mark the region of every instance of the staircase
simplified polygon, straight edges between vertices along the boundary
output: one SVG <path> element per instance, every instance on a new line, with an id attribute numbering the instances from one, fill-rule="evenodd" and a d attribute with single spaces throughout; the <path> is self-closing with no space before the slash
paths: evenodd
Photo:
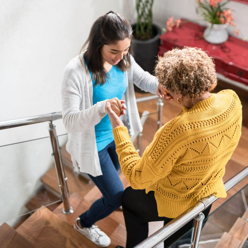
<path id="1" fill-rule="evenodd" d="M 23 248 L 34 248 L 36 247 L 32 244 L 15 230 L 7 224 L 5 223 L 0 226 L 0 247 L 3 248 L 12 248 L 16 247 Z"/>
<path id="2" fill-rule="evenodd" d="M 74 172 L 70 164 L 68 158 L 65 168 L 66 175 L 68 178 L 68 186 L 71 194 L 70 203 L 73 208 L 74 213 L 67 215 L 62 213 L 63 203 L 59 202 L 47 207 L 41 206 L 41 203 L 47 204 L 48 199 L 52 202 L 58 200 L 59 191 L 55 167 L 52 167 L 41 179 L 45 186 L 38 193 L 26 206 L 31 210 L 40 207 L 36 211 L 15 230 L 5 223 L 0 228 L 0 248 L 24 247 L 29 248 L 35 247 L 36 248 L 50 247 L 54 248 L 58 247 L 62 248 L 81 247 L 97 247 L 97 246 L 73 229 L 74 222 L 79 215 L 88 209 L 95 200 L 101 197 L 101 193 L 96 186 L 86 178 Z M 109 216 L 103 220 L 99 221 L 95 224 L 111 238 L 110 248 L 114 248 L 118 245 L 125 246 L 126 231 L 122 210 L 116 210 Z M 228 248 L 241 247 L 247 238 L 248 234 L 248 224 L 246 220 L 248 217 L 248 210 L 242 218 L 237 219 L 236 223 L 231 230 L 223 235 L 216 248 L 224 247 Z M 125 188 L 129 185 L 123 174 L 119 174 Z M 238 164 L 230 161 L 227 167 L 238 168 Z M 62 156 L 64 161 L 64 151 L 62 147 Z"/>
<path id="3" fill-rule="evenodd" d="M 91 189 L 94 185 L 94 184 L 87 175 L 86 177 L 85 174 L 81 174 L 75 171 L 74 170 L 70 157 L 69 153 L 66 150 L 64 145 L 61 149 L 61 153 L 65 170 L 66 177 L 68 178 L 67 182 L 70 194 L 72 195 L 86 190 L 86 191 Z M 54 195 L 56 195 L 60 196 L 60 190 L 58 186 L 58 180 L 56 170 L 54 166 L 41 178 L 41 180 L 48 190 L 48 191 L 53 192 Z"/>
<path id="4" fill-rule="evenodd" d="M 0 248 L 50 248 L 75 248 L 79 247 L 86 248 L 93 248 L 97 246 L 75 230 L 73 226 L 79 215 L 88 210 L 92 203 L 101 197 L 101 193 L 91 180 L 83 175 L 74 172 L 70 159 L 70 155 L 66 152 L 65 147 L 62 147 L 61 152 L 65 166 L 65 172 L 68 179 L 68 186 L 70 194 L 70 204 L 74 210 L 72 214 L 66 215 L 62 212 L 63 206 L 60 199 L 60 191 L 58 185 L 58 181 L 55 166 L 52 167 L 41 179 L 44 185 L 40 190 L 26 205 L 27 209 L 35 212 L 23 222 L 16 226 L 16 230 L 5 223 L 0 227 Z M 109 216 L 103 220 L 98 221 L 96 224 L 102 230 L 112 239 L 109 248 L 114 248 L 118 245 L 125 246 L 125 242 L 126 232 L 123 214 L 121 210 L 116 210 Z M 122 173 L 120 177 L 125 188 L 129 185 Z M 56 203 L 50 205 L 48 204 L 56 201 Z M 44 208 L 43 204 L 48 206 Z"/>
<path id="5" fill-rule="evenodd" d="M 18 234 L 24 238 L 35 247 L 39 248 L 58 247 L 82 247 L 86 248 L 91 247 L 98 247 L 95 245 L 86 238 L 79 233 L 66 223 L 61 220 L 58 216 L 49 210 L 45 206 L 39 209 L 30 217 L 19 227 L 17 229 Z"/>
<path id="6" fill-rule="evenodd" d="M 47 207 L 42 206 L 42 202 L 46 206 L 48 201 L 55 201 L 59 199 L 58 196 L 59 191 L 55 167 L 52 167 L 41 179 L 45 186 L 38 193 L 26 206 L 31 210 L 38 209 L 15 230 L 5 223 L 0 228 L 0 248 L 10 248 L 14 247 L 37 248 L 57 248 L 55 247 L 64 248 L 85 247 L 89 248 L 97 246 L 73 229 L 74 222 L 79 215 L 88 209 L 95 200 L 101 197 L 101 194 L 97 187 L 86 178 L 74 172 L 69 163 L 66 163 L 65 169 L 68 180 L 68 184 L 71 195 L 70 199 L 70 203 L 74 211 L 72 214 L 66 215 L 62 213 L 63 205 L 60 201 Z M 95 224 L 111 238 L 110 248 L 114 248 L 118 245 L 125 246 L 125 242 L 126 232 L 122 210 L 116 210 L 109 216 L 103 220 L 99 221 Z M 228 248 L 241 247 L 247 238 L 248 231 L 246 219 L 248 218 L 248 212 L 246 212 L 242 218 L 238 219 L 234 226 L 229 232 L 225 233 L 218 244 L 217 248 L 224 247 Z M 236 169 L 240 169 L 237 163 L 229 161 L 227 168 L 236 168 L 234 173 L 236 174 Z M 128 186 L 127 180 L 121 173 L 120 177 L 123 183 L 124 187 Z M 64 153 L 62 147 L 62 155 L 64 161 Z"/>
<path id="7" fill-rule="evenodd" d="M 68 179 L 68 186 L 70 194 L 70 203 L 73 208 L 74 212 L 69 215 L 62 214 L 63 205 L 60 200 L 60 192 L 55 167 L 52 167 L 41 179 L 44 185 L 37 194 L 25 205 L 30 211 L 36 210 L 30 217 L 13 229 L 5 223 L 0 226 L 0 248 L 10 248 L 14 247 L 37 248 L 44 247 L 49 248 L 64 247 L 68 248 L 85 247 L 90 248 L 96 246 L 91 242 L 72 228 L 77 217 L 82 213 L 87 210 L 92 203 L 102 195 L 96 186 L 84 175 L 76 173 L 71 166 L 70 156 L 66 151 L 64 146 L 61 151 L 65 168 L 65 172 Z M 101 220 L 96 223 L 111 239 L 111 243 L 110 248 L 114 248 L 117 245 L 125 246 L 125 241 L 126 233 L 123 215 L 122 211 L 116 210 L 109 216 L 103 220 Z M 248 155 L 247 151 L 248 129 L 244 127 L 242 131 L 243 135 L 241 141 L 235 152 L 232 160 L 227 164 L 225 181 L 240 171 L 244 166 L 242 161 L 247 161 Z M 248 234 L 247 223 L 243 225 L 244 219 L 248 218 L 247 213 L 239 220 L 237 220 L 238 224 L 225 234 L 221 238 L 219 247 L 242 247 L 242 241 L 238 240 L 244 233 Z M 151 141 L 156 130 L 156 114 L 150 115 L 144 126 L 143 147 L 146 147 Z M 175 116 L 178 112 L 178 107 L 169 102 L 165 102 L 164 115 L 164 123 Z M 145 103 L 144 110 L 139 106 L 140 112 L 148 109 L 150 113 L 156 112 L 156 102 Z M 228 197 L 230 197 L 247 183 L 247 179 L 228 192 Z M 120 175 L 124 187 L 129 186 L 124 176 Z M 215 205 L 219 207 L 226 199 L 219 199 Z M 213 206 L 212 211 L 217 207 Z M 55 200 L 57 204 L 52 204 Z M 171 108 L 171 112 L 167 111 Z"/>
<path id="8" fill-rule="evenodd" d="M 218 243 L 217 242 L 216 248 L 242 248 L 244 244 L 248 237 L 248 221 L 247 223 L 248 217 L 248 210 L 246 210 L 246 211 L 242 217 L 237 219 L 233 226 L 228 233 L 226 231 L 223 235 Z"/>
<path id="9" fill-rule="evenodd" d="M 70 197 L 70 203 L 74 211 L 72 214 L 66 215 L 62 213 L 63 203 L 62 203 L 52 211 L 45 207 L 41 207 L 37 210 L 15 230 L 5 223 L 0 228 L 0 247 L 3 248 L 47 248 L 51 247 L 52 248 L 75 248 L 80 247 L 85 248 L 98 247 L 75 230 L 73 226 L 76 219 L 82 212 L 86 211 L 95 200 L 102 196 L 96 185 L 94 187 L 89 190 L 84 190 L 79 194 L 75 194 Z M 123 215 L 121 210 L 116 210 L 108 217 L 96 223 L 111 239 L 111 243 L 110 248 L 113 248 L 119 245 L 125 246 L 125 239 L 126 233 Z M 121 175 L 122 180 L 125 179 L 123 175 Z M 124 180 L 123 184 L 127 186 L 127 184 Z"/>

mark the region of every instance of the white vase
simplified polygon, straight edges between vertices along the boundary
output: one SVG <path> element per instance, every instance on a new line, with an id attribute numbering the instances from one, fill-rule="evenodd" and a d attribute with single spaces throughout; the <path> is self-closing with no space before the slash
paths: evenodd
<path id="1" fill-rule="evenodd" d="M 220 44 L 225 42 L 228 38 L 228 34 L 227 29 L 228 23 L 222 24 L 214 24 L 208 23 L 208 27 L 205 30 L 203 34 L 204 39 L 208 42 L 211 43 L 216 44 Z"/>

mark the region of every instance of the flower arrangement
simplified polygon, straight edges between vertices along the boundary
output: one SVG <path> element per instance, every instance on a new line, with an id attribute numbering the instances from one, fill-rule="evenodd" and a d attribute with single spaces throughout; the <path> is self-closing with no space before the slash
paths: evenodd
<path id="1" fill-rule="evenodd" d="M 162 28 L 163 33 L 164 32 L 168 31 L 172 31 L 174 27 L 178 28 L 178 26 L 179 28 L 182 21 L 181 18 L 180 18 L 176 20 L 174 20 L 174 17 L 170 17 L 170 19 L 169 17 L 166 23 L 166 28 Z"/>
<path id="2" fill-rule="evenodd" d="M 196 1 L 198 5 L 197 10 L 196 8 L 198 14 L 199 11 L 200 13 L 204 19 L 212 25 L 217 24 L 227 24 L 231 26 L 235 27 L 235 24 L 232 12 L 232 10 L 225 7 L 229 0 L 196 0 Z M 233 32 L 237 35 L 239 35 L 240 31 L 239 29 L 235 29 Z"/>
<path id="3" fill-rule="evenodd" d="M 172 31 L 173 28 L 176 27 L 178 28 L 180 26 L 181 22 L 181 18 L 180 18 L 176 20 L 175 21 L 173 17 L 170 17 L 167 22 L 166 25 L 166 27 L 168 31 Z M 165 29 L 164 31 L 166 31 Z"/>

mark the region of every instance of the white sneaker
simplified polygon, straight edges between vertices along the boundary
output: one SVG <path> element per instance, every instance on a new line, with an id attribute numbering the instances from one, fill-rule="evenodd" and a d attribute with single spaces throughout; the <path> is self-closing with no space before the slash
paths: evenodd
<path id="1" fill-rule="evenodd" d="M 81 218 L 77 218 L 77 219 L 74 225 L 74 229 L 76 230 L 86 237 L 94 243 L 100 247 L 106 247 L 110 245 L 111 241 L 109 237 L 97 227 L 98 226 L 93 225 L 90 227 L 89 228 L 85 227 L 80 227 L 79 223 L 80 219 Z"/>

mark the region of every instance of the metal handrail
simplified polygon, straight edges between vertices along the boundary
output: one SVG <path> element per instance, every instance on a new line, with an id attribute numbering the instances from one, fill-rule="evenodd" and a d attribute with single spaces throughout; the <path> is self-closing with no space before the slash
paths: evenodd
<path id="1" fill-rule="evenodd" d="M 173 234 L 180 229 L 186 224 L 192 220 L 197 216 L 209 206 L 218 199 L 218 198 L 212 195 L 210 196 L 205 198 L 200 201 L 194 206 L 170 222 L 143 241 L 139 244 L 134 247 L 137 248 L 150 248 L 154 247 L 168 238 Z M 241 181 L 247 176 L 248 176 L 248 167 L 247 167 L 230 179 L 225 183 L 225 187 L 226 191 L 228 191 Z"/>
<path id="2" fill-rule="evenodd" d="M 62 119 L 62 113 L 61 111 L 59 112 L 53 112 L 48 114 L 40 115 L 29 117 L 13 120 L 8 121 L 4 121 L 0 122 L 0 130 L 8 129 L 22 126 L 40 123 L 44 122 L 53 121 L 57 120 Z M 136 98 L 136 103 L 138 103 L 152 100 L 157 99 L 162 100 L 156 95 L 150 95 L 152 96 L 148 96 Z"/>
<path id="3" fill-rule="evenodd" d="M 6 121 L 0 122 L 0 130 L 8 129 L 23 126 L 41 123 L 46 122 L 50 122 L 48 130 L 49 130 L 50 139 L 53 151 L 52 155 L 53 155 L 55 163 L 59 186 L 61 192 L 62 200 L 64 204 L 63 213 L 65 214 L 69 214 L 73 212 L 73 210 L 71 206 L 70 207 L 69 196 L 69 192 L 67 184 L 67 179 L 65 173 L 64 166 L 63 166 L 59 143 L 55 125 L 53 125 L 53 121 L 58 120 L 62 118 L 62 112 L 54 112 L 47 114 L 34 116 L 10 121 Z"/>
<path id="4" fill-rule="evenodd" d="M 157 104 L 157 112 L 158 116 L 157 121 L 157 129 L 158 129 L 162 126 L 163 122 L 162 124 L 163 110 L 163 106 L 164 104 L 162 99 L 157 95 L 148 95 L 150 96 L 140 97 L 136 99 L 136 103 L 139 103 L 152 100 L 158 99 Z"/>
<path id="5" fill-rule="evenodd" d="M 8 129 L 18 127 L 46 122 L 50 122 L 48 130 L 49 130 L 50 139 L 53 151 L 53 153 L 56 169 L 59 184 L 58 186 L 60 189 L 63 202 L 64 206 L 63 211 L 64 214 L 69 214 L 73 212 L 72 208 L 69 201 L 69 192 L 67 184 L 67 177 L 66 177 L 61 155 L 60 148 L 55 125 L 53 125 L 53 121 L 57 120 L 62 119 L 62 112 L 54 112 L 48 114 L 40 115 L 29 117 L 13 120 L 0 122 L 0 130 Z M 158 125 L 161 126 L 162 124 L 162 117 L 163 105 L 160 98 L 158 104 Z M 158 96 L 152 95 L 153 96 L 137 98 L 136 101 L 137 103 L 151 100 L 159 98 Z M 141 137 L 140 138 L 138 144 L 140 147 Z"/>
<path id="6" fill-rule="evenodd" d="M 29 117 L 13 120 L 0 122 L 0 130 L 8 129 L 17 127 L 24 126 L 28 125 L 41 123 L 43 122 L 54 121 L 62 118 L 62 112 L 54 112 L 48 114 L 40 115 Z"/>
<path id="7" fill-rule="evenodd" d="M 147 101 L 154 100 L 160 98 L 156 95 L 151 95 L 149 96 L 148 96 L 136 98 L 136 103 L 139 103 Z"/>
<path id="8" fill-rule="evenodd" d="M 49 127 L 49 131 L 50 139 L 53 151 L 54 160 L 55 162 L 57 175 L 62 198 L 64 205 L 63 213 L 68 214 L 74 212 L 69 202 L 69 192 L 67 184 L 67 179 L 66 177 L 61 154 L 55 126 L 53 125 L 53 121 L 57 120 L 62 119 L 62 112 L 54 112 L 48 114 L 40 115 L 29 117 L 13 120 L 0 122 L 0 130 L 8 129 L 18 127 L 46 122 L 50 122 Z M 162 120 L 163 104 L 160 98 L 157 105 L 158 117 L 158 129 L 162 124 Z M 137 98 L 136 101 L 137 103 L 151 100 L 159 98 L 155 95 L 150 95 L 152 96 Z M 138 144 L 140 147 L 141 138 L 140 136 Z"/>

